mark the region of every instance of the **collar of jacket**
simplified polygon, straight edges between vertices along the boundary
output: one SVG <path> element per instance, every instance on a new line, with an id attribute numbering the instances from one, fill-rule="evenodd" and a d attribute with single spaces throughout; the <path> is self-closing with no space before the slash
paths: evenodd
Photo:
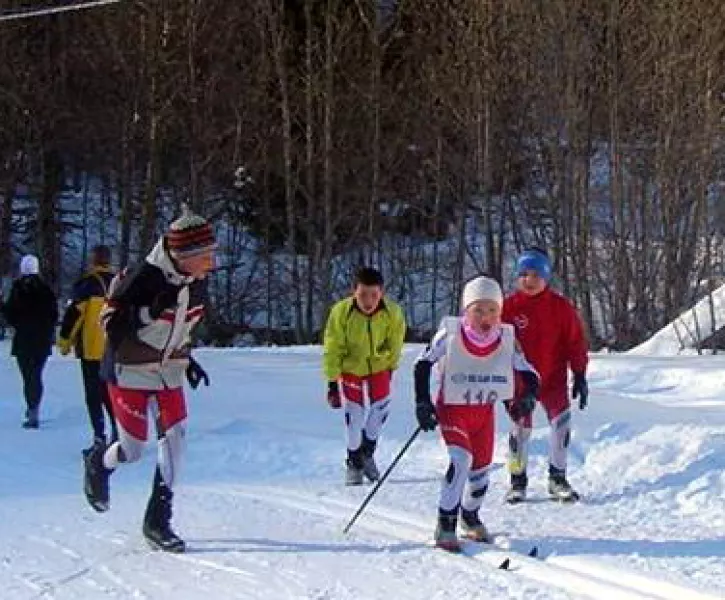
<path id="1" fill-rule="evenodd" d="M 542 291 L 534 295 L 530 295 L 520 290 L 518 291 L 524 299 L 531 302 L 535 302 L 546 297 L 551 296 L 552 292 L 548 284 Z"/>
<path id="2" fill-rule="evenodd" d="M 178 286 L 189 285 L 194 281 L 194 277 L 180 273 L 171 258 L 166 248 L 165 239 L 162 235 L 146 258 L 146 262 L 158 268 L 164 275 L 167 281 L 173 285 Z"/>
<path id="3" fill-rule="evenodd" d="M 110 266 L 106 265 L 95 265 L 97 266 L 92 266 L 84 273 L 83 277 L 100 277 L 107 274 L 112 276 L 114 273 Z"/>
<path id="4" fill-rule="evenodd" d="M 384 298 L 382 298 L 373 312 L 368 314 L 368 313 L 363 312 L 357 304 L 355 297 L 353 296 L 351 299 L 351 303 L 350 312 L 355 310 L 366 316 L 372 317 L 373 316 L 380 311 L 387 310 L 387 306 L 386 306 Z"/>
<path id="5" fill-rule="evenodd" d="M 92 274 L 113 273 L 112 268 L 108 265 L 95 265 L 88 269 L 88 274 Z"/>

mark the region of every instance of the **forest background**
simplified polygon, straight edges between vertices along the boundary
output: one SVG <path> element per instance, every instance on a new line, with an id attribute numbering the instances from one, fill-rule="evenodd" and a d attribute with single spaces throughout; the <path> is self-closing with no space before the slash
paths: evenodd
<path id="1" fill-rule="evenodd" d="M 723 282 L 724 188 L 725 3 L 718 0 L 210 0 L 124 0 L 114 5 L 24 20 L 0 21 L 0 273 L 11 276 L 22 252 L 39 253 L 44 275 L 62 297 L 83 268 L 88 248 L 99 241 L 113 246 L 117 266 L 140 260 L 185 201 L 213 222 L 221 243 L 217 268 L 208 282 L 212 312 L 210 340 L 227 344 L 244 333 L 251 342 L 316 342 L 329 304 L 350 289 L 350 275 L 359 263 L 378 265 L 385 273 L 388 293 L 405 306 L 413 339 L 425 339 L 444 314 L 456 312 L 462 281 L 480 271 L 497 277 L 510 288 L 514 256 L 527 245 L 545 246 L 554 260 L 557 287 L 575 301 L 589 329 L 593 347 L 629 348 L 639 343 Z M 6 12 L 38 3 L 5 0 L 1 8 Z"/>

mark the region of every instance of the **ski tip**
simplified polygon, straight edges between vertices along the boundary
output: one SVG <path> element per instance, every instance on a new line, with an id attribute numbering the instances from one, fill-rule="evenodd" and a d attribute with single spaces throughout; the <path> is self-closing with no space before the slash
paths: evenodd
<path id="1" fill-rule="evenodd" d="M 510 560 L 511 559 L 507 558 L 502 561 L 498 568 L 504 570 L 508 570 L 510 566 Z"/>
<path id="2" fill-rule="evenodd" d="M 531 558 L 537 558 L 538 556 L 538 547 L 536 546 L 534 546 L 529 550 L 528 555 Z"/>

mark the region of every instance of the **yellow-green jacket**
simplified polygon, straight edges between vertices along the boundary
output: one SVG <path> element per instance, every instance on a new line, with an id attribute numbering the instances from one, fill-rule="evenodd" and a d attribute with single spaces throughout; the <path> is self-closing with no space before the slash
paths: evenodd
<path id="1" fill-rule="evenodd" d="M 384 298 L 375 312 L 371 316 L 366 315 L 357 308 L 354 297 L 350 297 L 335 303 L 329 314 L 324 335 L 323 367 L 325 375 L 329 381 L 338 379 L 342 373 L 351 374 L 362 377 L 378 372 L 397 369 L 400 359 L 406 331 L 405 317 L 400 306 L 391 300 Z"/>
<path id="2" fill-rule="evenodd" d="M 57 344 L 58 348 L 62 354 L 67 354 L 73 346 L 77 357 L 86 360 L 101 360 L 105 344 L 105 334 L 100 322 L 100 313 L 105 301 L 105 297 L 108 287 L 113 276 L 113 272 L 107 267 L 98 266 L 91 269 L 75 282 L 73 288 L 71 298 L 64 314 Z"/>

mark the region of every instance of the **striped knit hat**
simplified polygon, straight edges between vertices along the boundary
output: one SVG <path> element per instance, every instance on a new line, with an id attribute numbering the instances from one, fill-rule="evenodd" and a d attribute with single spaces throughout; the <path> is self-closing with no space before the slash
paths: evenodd
<path id="1" fill-rule="evenodd" d="M 216 248 L 215 238 L 211 225 L 202 217 L 191 212 L 187 204 L 182 204 L 182 215 L 170 224 L 170 229 L 166 235 L 168 251 L 176 258 L 186 258 L 212 250 Z"/>

